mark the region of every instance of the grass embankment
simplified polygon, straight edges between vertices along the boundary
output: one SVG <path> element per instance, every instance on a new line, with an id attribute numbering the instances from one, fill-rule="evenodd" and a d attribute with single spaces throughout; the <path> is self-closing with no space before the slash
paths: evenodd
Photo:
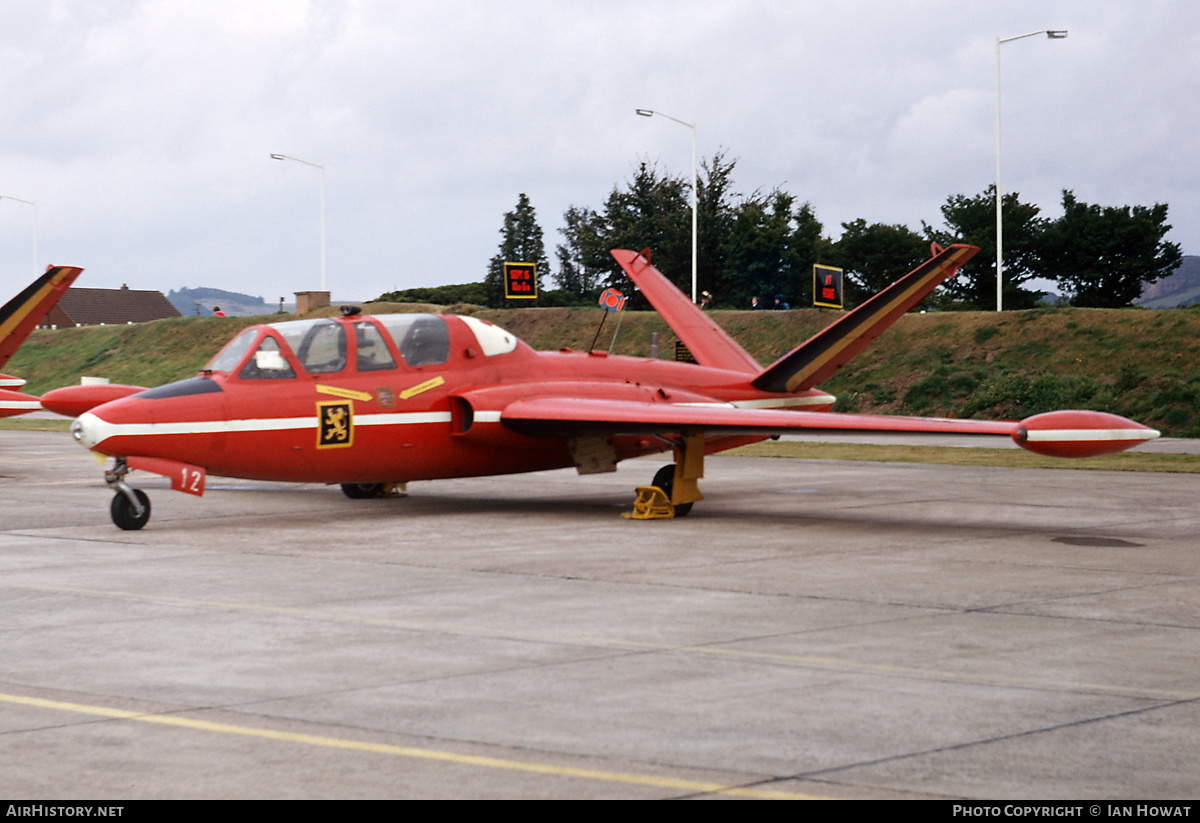
<path id="1" fill-rule="evenodd" d="M 1012 419 L 1058 408 L 1086 408 L 1117 413 L 1155 427 L 1170 436 L 1200 438 L 1200 310 L 1102 310 L 1049 308 L 1015 312 L 908 314 L 821 388 L 839 397 L 837 411 Z M 113 382 L 152 386 L 193 375 L 221 346 L 247 324 L 286 318 L 272 316 L 263 318 L 177 318 L 139 325 L 98 327 L 35 332 L 4 369 L 29 380 L 25 390 L 36 395 L 60 386 L 77 384 L 81 375 L 107 377 Z M 762 363 L 768 364 L 839 316 L 809 308 L 787 312 L 715 312 L 712 317 Z M 502 311 L 455 307 L 501 325 L 538 349 L 585 348 L 592 344 L 602 313 L 597 309 L 525 309 Z M 675 338 L 660 317 L 652 312 L 623 312 L 613 353 L 649 357 L 652 333 L 658 332 L 659 357 L 670 357 Z M 595 347 L 608 350 L 619 317 L 609 317 Z M 432 307 L 370 303 L 367 312 L 414 311 Z"/>

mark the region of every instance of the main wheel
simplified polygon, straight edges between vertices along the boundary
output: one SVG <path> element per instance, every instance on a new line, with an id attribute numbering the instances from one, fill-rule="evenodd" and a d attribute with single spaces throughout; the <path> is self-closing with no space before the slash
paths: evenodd
<path id="1" fill-rule="evenodd" d="M 148 496 L 138 488 L 132 490 L 142 507 L 142 513 L 140 517 L 136 515 L 132 503 L 123 492 L 116 493 L 110 507 L 110 511 L 113 523 L 123 530 L 139 530 L 145 526 L 149 519 L 151 510 L 150 502 Z"/>
<path id="2" fill-rule="evenodd" d="M 675 466 L 674 464 L 669 464 L 659 469 L 656 473 L 652 482 L 652 485 L 663 490 L 663 491 L 669 499 L 672 494 Z M 674 506 L 675 517 L 681 517 L 685 516 L 692 510 L 693 502 L 690 502 Z"/>
<path id="3" fill-rule="evenodd" d="M 341 484 L 341 489 L 348 498 L 357 500 L 362 499 L 368 499 L 376 497 L 380 494 L 383 488 L 383 484 L 376 483 L 374 484 Z"/>

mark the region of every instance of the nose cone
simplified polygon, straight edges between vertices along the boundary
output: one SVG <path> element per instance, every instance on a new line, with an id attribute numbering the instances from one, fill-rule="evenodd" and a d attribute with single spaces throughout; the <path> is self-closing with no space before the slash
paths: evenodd
<path id="1" fill-rule="evenodd" d="M 103 431 L 104 422 L 89 412 L 83 414 L 71 423 L 70 431 L 75 440 L 87 449 L 95 449 L 105 438 Z"/>

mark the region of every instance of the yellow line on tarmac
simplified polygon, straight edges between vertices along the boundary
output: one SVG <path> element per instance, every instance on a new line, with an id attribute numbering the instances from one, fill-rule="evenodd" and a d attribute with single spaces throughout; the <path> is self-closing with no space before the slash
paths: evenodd
<path id="1" fill-rule="evenodd" d="M 691 793 L 712 794 L 762 799 L 828 799 L 804 794 L 733 786 L 665 777 L 569 767 L 377 743 L 281 731 L 200 720 L 180 716 L 148 713 L 0 693 L 0 701 L 25 706 L 170 726 L 181 728 L 337 749 L 451 763 L 460 765 L 678 790 Z"/>

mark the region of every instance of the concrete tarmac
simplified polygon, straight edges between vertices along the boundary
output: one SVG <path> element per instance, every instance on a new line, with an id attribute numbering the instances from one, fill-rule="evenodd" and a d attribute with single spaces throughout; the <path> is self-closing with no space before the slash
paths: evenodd
<path id="1" fill-rule="evenodd" d="M 123 533 L 111 524 L 100 467 L 63 433 L 2 432 L 0 453 L 0 795 L 32 798 L 605 798 L 762 797 L 1041 799 L 1182 799 L 1200 797 L 1200 476 L 716 457 L 707 460 L 703 499 L 686 519 L 637 523 L 620 517 L 663 459 L 624 463 L 616 474 L 579 477 L 570 471 L 411 485 L 408 498 L 351 502 L 331 487 L 211 480 L 203 499 L 172 492 L 161 477 L 132 475 L 152 499 L 153 516 L 144 531 Z"/>

